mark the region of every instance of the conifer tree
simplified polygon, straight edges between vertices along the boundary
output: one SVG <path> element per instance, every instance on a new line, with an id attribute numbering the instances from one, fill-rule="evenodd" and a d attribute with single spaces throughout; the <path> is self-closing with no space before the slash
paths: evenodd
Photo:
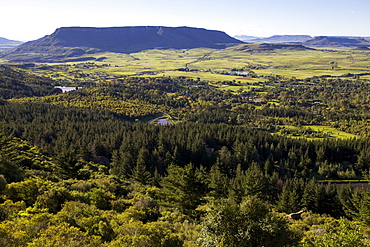
<path id="1" fill-rule="evenodd" d="M 210 190 L 210 195 L 216 197 L 214 198 L 219 198 L 226 197 L 227 195 L 228 183 L 228 179 L 225 174 L 222 173 L 218 165 L 216 164 L 211 167 L 209 174 L 209 184 L 208 186 Z"/>
<path id="2" fill-rule="evenodd" d="M 288 179 L 284 184 L 281 192 L 278 197 L 277 205 L 277 209 L 282 212 L 289 213 L 297 212 L 298 211 L 302 209 L 302 207 L 301 203 L 304 184 L 303 180 L 298 179 L 294 178 L 295 179 Z"/>
<path id="3" fill-rule="evenodd" d="M 147 170 L 145 165 L 139 162 L 138 162 L 134 168 L 132 170 L 131 174 L 131 178 L 136 181 L 143 184 L 151 184 L 153 179 L 151 173 L 148 171 Z"/>
<path id="4" fill-rule="evenodd" d="M 174 165 L 170 165 L 167 170 L 168 175 L 164 177 L 161 183 L 163 199 L 166 206 L 178 208 L 181 212 L 187 214 L 191 216 L 195 216 L 196 214 L 195 210 L 201 202 L 207 191 L 206 188 L 206 183 L 204 180 L 204 174 L 202 170 L 194 168 L 193 164 L 187 164 L 184 168 Z"/>

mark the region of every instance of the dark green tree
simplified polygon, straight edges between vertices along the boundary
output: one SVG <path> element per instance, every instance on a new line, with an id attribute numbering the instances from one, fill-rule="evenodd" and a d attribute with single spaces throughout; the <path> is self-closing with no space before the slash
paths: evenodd
<path id="1" fill-rule="evenodd" d="M 164 177 L 161 183 L 163 199 L 166 206 L 177 208 L 183 213 L 192 216 L 196 215 L 195 209 L 202 203 L 202 199 L 205 195 L 207 191 L 207 185 L 205 181 L 204 171 L 202 169 L 196 168 L 191 164 L 187 164 L 184 168 L 174 165 L 170 165 L 167 170 L 168 175 Z"/>
<path id="2" fill-rule="evenodd" d="M 142 184 L 150 184 L 153 182 L 153 178 L 150 172 L 148 171 L 147 170 L 145 165 L 141 163 L 137 163 L 135 167 L 132 169 L 131 176 L 132 179 Z"/>
<path id="3" fill-rule="evenodd" d="M 340 188 L 339 193 L 339 198 L 344 208 L 344 210 L 347 216 L 353 219 L 361 221 L 370 226 L 370 192 L 366 190 L 362 189 L 354 189 L 350 186 Z"/>
<path id="4" fill-rule="evenodd" d="M 303 179 L 299 179 L 295 178 L 294 179 L 290 179 L 286 180 L 284 184 L 281 192 L 278 197 L 277 205 L 276 206 L 278 210 L 282 212 L 289 213 L 297 212 L 302 209 L 302 196 L 304 189 L 305 184 Z"/>
<path id="5" fill-rule="evenodd" d="M 209 182 L 208 186 L 210 191 L 209 194 L 214 197 L 217 198 L 227 197 L 227 194 L 229 181 L 226 175 L 222 173 L 218 165 L 216 164 L 211 167 L 209 174 Z"/>
<path id="6" fill-rule="evenodd" d="M 266 176 L 265 176 L 257 163 L 253 163 L 246 171 L 241 171 L 241 165 L 238 165 L 236 172 L 236 174 L 234 178 L 230 180 L 229 197 L 233 199 L 237 202 L 240 202 L 244 196 L 252 196 L 250 195 L 256 196 L 262 199 L 267 199 L 269 193 L 268 188 L 269 190 L 269 182 Z"/>
<path id="7" fill-rule="evenodd" d="M 75 178 L 78 176 L 78 172 L 82 167 L 83 169 L 83 164 L 79 162 L 78 158 L 78 154 L 71 148 L 66 148 L 59 151 L 57 156 L 56 159 L 56 165 L 57 165 L 56 169 L 59 176 L 66 179 L 69 178 Z"/>

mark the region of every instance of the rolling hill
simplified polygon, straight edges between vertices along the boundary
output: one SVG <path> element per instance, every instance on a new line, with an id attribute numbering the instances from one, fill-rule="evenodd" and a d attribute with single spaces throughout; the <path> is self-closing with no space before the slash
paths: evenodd
<path id="1" fill-rule="evenodd" d="M 115 27 L 105 28 L 83 27 L 65 27 L 59 28 L 53 33 L 37 40 L 28 42 L 20 46 L 13 52 L 5 56 L 5 59 L 16 61 L 29 61 L 40 62 L 63 61 L 86 54 L 91 54 L 104 51 L 122 53 L 132 53 L 154 48 L 169 49 L 187 49 L 204 47 L 207 48 L 224 48 L 231 44 L 239 44 L 243 42 L 229 36 L 223 32 L 198 28 L 184 27 L 142 26 L 135 26 L 131 27 Z"/>

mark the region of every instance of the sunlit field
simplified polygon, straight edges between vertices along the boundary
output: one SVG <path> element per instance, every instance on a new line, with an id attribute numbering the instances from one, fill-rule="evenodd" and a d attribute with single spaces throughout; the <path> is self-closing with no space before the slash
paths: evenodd
<path id="1" fill-rule="evenodd" d="M 103 73 L 108 75 L 121 76 L 145 76 L 156 77 L 161 76 L 180 77 L 212 81 L 214 82 L 231 81 L 246 83 L 263 82 L 265 76 L 278 75 L 287 78 L 295 77 L 301 79 L 322 75 L 337 77 L 345 76 L 349 74 L 363 74 L 370 73 L 370 51 L 359 51 L 348 48 L 333 49 L 333 48 L 310 50 L 286 50 L 282 49 L 265 51 L 261 50 L 254 51 L 242 50 L 239 45 L 220 50 L 204 48 L 176 50 L 172 49 L 165 50 L 159 49 L 148 50 L 136 53 L 126 54 L 108 52 L 104 53 L 92 54 L 96 60 L 84 61 L 98 65 L 109 65 L 104 66 L 69 68 L 68 72 L 59 70 L 55 68 L 42 71 L 42 74 L 61 78 L 70 79 L 73 70 L 84 73 L 95 74 Z M 232 70 L 245 71 L 252 71 L 258 76 L 254 78 L 226 74 Z M 370 75 L 360 75 L 364 79 L 370 79 Z M 79 62 L 70 62 L 63 64 L 75 65 Z M 91 57 L 91 53 L 82 57 Z M 1 64 L 7 62 L 0 59 Z M 50 63 L 50 67 L 57 63 Z"/>

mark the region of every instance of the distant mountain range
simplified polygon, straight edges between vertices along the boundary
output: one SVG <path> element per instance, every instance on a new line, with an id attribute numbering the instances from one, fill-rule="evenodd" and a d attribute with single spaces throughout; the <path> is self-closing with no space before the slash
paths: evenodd
<path id="1" fill-rule="evenodd" d="M 364 38 L 358 37 L 350 38 L 352 37 L 343 37 L 323 36 L 318 36 L 304 42 L 301 44 L 308 46 L 332 47 L 349 47 L 370 46 L 370 42 Z"/>
<path id="2" fill-rule="evenodd" d="M 308 41 L 306 40 L 312 39 L 312 37 L 308 35 L 276 35 L 266 38 L 260 38 L 256 37 L 252 39 L 247 40 L 246 41 L 242 35 L 242 37 L 238 36 L 239 37 L 244 41 L 258 43 L 294 43 Z M 251 37 L 253 36 L 248 36 Z"/>
<path id="3" fill-rule="evenodd" d="M 361 37 L 344 37 L 322 36 L 312 38 L 310 35 L 276 35 L 266 38 L 260 38 L 252 36 L 242 35 L 232 37 L 221 31 L 209 30 L 201 28 L 181 27 L 147 26 L 133 26 L 129 27 L 112 27 L 106 28 L 84 27 L 64 27 L 56 29 L 54 33 L 45 36 L 37 40 L 24 43 L 10 40 L 4 38 L 0 38 L 0 47 L 12 48 L 3 53 L 2 58 L 12 61 L 27 62 L 58 62 L 77 61 L 94 60 L 93 54 L 100 52 L 132 53 L 152 49 L 176 49 L 209 48 L 221 49 L 240 44 L 251 43 L 261 44 L 258 46 L 243 46 L 234 48 L 238 50 L 248 51 L 255 48 L 258 52 L 279 49 L 303 50 L 309 47 L 351 47 L 361 50 L 367 50 L 370 46 L 370 37 L 365 38 Z"/>
<path id="4" fill-rule="evenodd" d="M 104 28 L 82 27 L 67 27 L 59 28 L 53 33 L 35 41 L 28 42 L 20 46 L 13 52 L 7 54 L 5 58 L 15 61 L 34 61 L 43 62 L 55 60 L 67 59 L 73 57 L 105 51 L 123 53 L 132 53 L 155 48 L 166 49 L 187 49 L 203 47 L 208 48 L 224 48 L 231 44 L 239 44 L 244 42 L 228 36 L 225 32 L 187 27 L 138 26 L 134 27 L 118 27 Z"/>
<path id="5" fill-rule="evenodd" d="M 15 47 L 23 43 L 24 42 L 19 41 L 11 40 L 4 38 L 0 37 L 0 49 L 3 48 L 10 48 Z"/>
<path id="6" fill-rule="evenodd" d="M 312 37 L 308 35 L 275 35 L 270 37 L 264 38 L 255 37 L 255 36 L 238 35 L 234 37 L 242 41 L 253 43 L 299 43 L 306 46 L 331 47 L 353 47 L 366 46 L 364 47 L 370 46 L 370 37 L 361 37 L 339 36 L 322 36 Z"/>
<path id="7" fill-rule="evenodd" d="M 252 41 L 256 39 L 262 39 L 259 37 L 254 36 L 242 35 L 235 35 L 234 38 L 235 38 L 242 41 Z"/>

